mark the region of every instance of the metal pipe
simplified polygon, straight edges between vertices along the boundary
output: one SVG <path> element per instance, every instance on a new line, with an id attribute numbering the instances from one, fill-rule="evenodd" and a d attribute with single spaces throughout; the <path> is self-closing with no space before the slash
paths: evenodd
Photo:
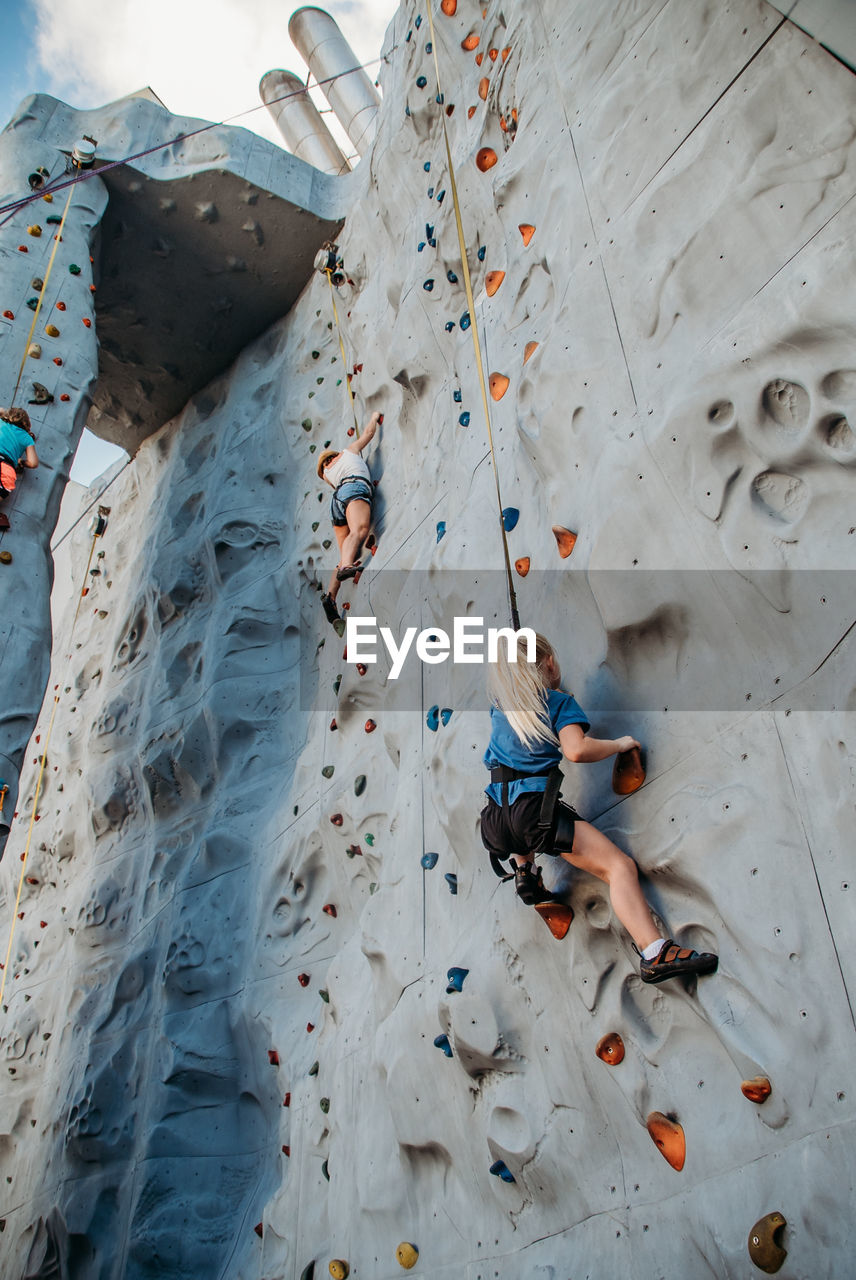
<path id="1" fill-rule="evenodd" d="M 337 175 L 350 171 L 350 166 L 309 95 L 301 78 L 288 70 L 276 69 L 264 74 L 259 85 L 259 92 L 290 153 L 328 174 Z"/>
<path id="2" fill-rule="evenodd" d="M 377 129 L 377 114 L 381 99 L 365 71 L 359 67 L 359 62 L 331 15 L 316 6 L 306 6 L 294 12 L 288 24 L 289 36 L 315 78 L 358 154 L 362 156 L 369 150 Z"/>

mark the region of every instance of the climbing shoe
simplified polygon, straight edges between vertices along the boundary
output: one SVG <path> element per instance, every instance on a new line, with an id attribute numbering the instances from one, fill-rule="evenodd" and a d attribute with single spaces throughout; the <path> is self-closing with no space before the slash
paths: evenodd
<path id="1" fill-rule="evenodd" d="M 653 985 L 676 976 L 687 974 L 700 976 L 711 973 L 716 970 L 718 963 L 718 956 L 711 953 L 699 953 L 694 950 L 682 948 L 671 939 L 667 939 L 656 957 L 650 960 L 640 959 L 640 970 L 642 981 Z"/>
<path id="2" fill-rule="evenodd" d="M 354 577 L 359 574 L 362 568 L 361 561 L 349 566 L 344 566 L 338 569 L 336 575 L 339 582 Z"/>
<path id="3" fill-rule="evenodd" d="M 544 887 L 541 867 L 534 868 L 530 863 L 518 864 L 514 873 L 515 886 L 517 895 L 525 905 L 532 906 L 553 900 L 553 895 Z"/>
<path id="4" fill-rule="evenodd" d="M 333 625 L 342 620 L 335 602 L 329 595 L 325 593 L 321 597 L 322 608 L 328 621 Z"/>

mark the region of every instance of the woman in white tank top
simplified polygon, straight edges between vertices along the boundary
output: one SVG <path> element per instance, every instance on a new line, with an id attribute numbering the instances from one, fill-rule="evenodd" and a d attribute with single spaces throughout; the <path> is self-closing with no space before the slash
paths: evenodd
<path id="1" fill-rule="evenodd" d="M 328 449 L 323 451 L 318 459 L 317 474 L 334 489 L 331 505 L 331 516 L 339 551 L 339 562 L 331 578 L 327 592 L 322 597 L 322 605 L 328 620 L 335 625 L 343 623 L 335 602 L 341 582 L 355 575 L 361 568 L 359 555 L 370 528 L 374 490 L 368 466 L 360 455 L 375 436 L 383 415 L 375 412 L 361 434 L 343 451 Z"/>

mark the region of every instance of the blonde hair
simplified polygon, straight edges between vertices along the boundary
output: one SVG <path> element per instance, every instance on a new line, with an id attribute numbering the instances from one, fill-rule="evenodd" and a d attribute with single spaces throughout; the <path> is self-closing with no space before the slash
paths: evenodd
<path id="1" fill-rule="evenodd" d="M 498 643 L 496 663 L 491 664 L 488 679 L 488 691 L 491 701 L 507 718 L 511 727 L 527 748 L 533 749 L 540 743 L 555 744 L 558 738 L 546 715 L 547 693 L 550 687 L 544 668 L 549 657 L 556 660 L 553 647 L 543 635 L 536 633 L 535 661 L 531 663 L 526 660 L 526 646 L 519 646 L 517 662 L 511 662 L 508 656 L 509 642 L 507 637 L 499 637 L 504 643 Z"/>

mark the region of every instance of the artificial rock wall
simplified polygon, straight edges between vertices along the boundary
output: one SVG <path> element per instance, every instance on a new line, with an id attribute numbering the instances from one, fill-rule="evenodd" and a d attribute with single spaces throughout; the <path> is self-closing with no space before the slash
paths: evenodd
<path id="1" fill-rule="evenodd" d="M 104 497 L 113 514 L 72 642 L 67 637 L 75 599 L 57 602 L 54 674 L 62 693 L 4 1000 L 2 1114 L 4 1262 L 9 1276 L 306 1278 L 345 1258 L 353 1276 L 395 1277 L 400 1240 L 420 1248 L 413 1274 L 436 1278 L 753 1276 L 746 1235 L 765 1213 L 783 1214 L 784 1277 L 843 1276 L 852 1253 L 854 962 L 849 936 L 854 763 L 852 627 L 854 367 L 850 245 L 854 230 L 854 81 L 849 71 L 764 3 L 489 4 L 459 0 L 455 16 L 436 15 L 438 51 L 488 367 L 510 381 L 492 413 L 503 499 L 521 513 L 509 547 L 531 570 L 517 582 L 522 616 L 556 640 L 568 681 L 604 737 L 632 731 L 648 748 L 647 785 L 621 802 L 610 792 L 609 765 L 569 768 L 566 796 L 637 858 L 652 902 L 675 937 L 721 954 L 719 974 L 694 985 L 645 988 L 599 882 L 561 871 L 577 919 L 561 944 L 491 874 L 476 838 L 487 717 L 474 679 L 402 706 L 381 662 L 360 677 L 320 613 L 317 591 L 331 564 L 327 503 L 313 472 L 318 449 L 350 421 L 326 282 L 313 278 L 296 306 L 146 444 Z M 379 134 L 340 242 L 350 280 L 337 301 L 360 414 L 383 409 L 386 422 L 370 460 L 379 488 L 376 556 L 342 598 L 398 628 L 477 608 L 504 621 L 502 594 L 478 589 L 502 567 L 493 478 L 481 419 L 424 9 L 400 10 L 387 35 Z M 644 1125 L 654 1109 L 675 1117 L 687 1137 L 683 1171 L 663 1161 Z M 90 541 L 82 525 L 62 544 L 60 569 L 79 587 Z M 3 908 L 10 917 L 24 836 L 15 826 L 2 864 Z M 606 1032 L 622 1035 L 625 1060 L 609 1067 L 594 1049 Z M 743 1097 L 740 1080 L 763 1074 L 773 1089 L 762 1105 Z M 560 561 L 551 525 L 578 532 L 572 556 Z M 446 993 L 449 966 L 469 969 L 461 992 Z M 27 816 L 36 772 L 29 765 L 18 807 Z M 485 173 L 474 162 L 483 146 L 498 156 Z M 502 1159 L 515 1181 L 489 1174 Z M 489 296 L 487 272 L 506 273 Z"/>

